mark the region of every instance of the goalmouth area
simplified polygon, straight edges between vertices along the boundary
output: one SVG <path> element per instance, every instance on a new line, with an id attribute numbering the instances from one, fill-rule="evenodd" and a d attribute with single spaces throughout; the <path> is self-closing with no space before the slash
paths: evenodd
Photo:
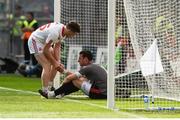
<path id="1" fill-rule="evenodd" d="M 180 0 L 54 0 L 54 21 L 65 24 L 72 20 L 73 20 L 79 23 L 81 27 L 81 32 L 76 37 L 62 41 L 61 46 L 61 61 L 67 70 L 74 72 L 78 71 L 80 67 L 78 63 L 78 55 L 81 50 L 90 50 L 93 54 L 93 61 L 106 69 L 108 74 L 107 87 L 107 100 L 93 100 L 88 98 L 79 91 L 60 99 L 47 99 L 43 98 L 38 94 L 38 90 L 42 87 L 41 84 L 40 78 L 30 77 L 23 77 L 18 74 L 0 74 L 0 118 L 103 118 L 133 118 L 137 119 L 172 118 L 180 119 L 180 44 L 179 40 L 180 36 Z M 58 88 L 61 84 L 65 76 L 59 73 L 58 73 L 54 80 L 54 87 Z"/>
<path id="2" fill-rule="evenodd" d="M 76 37 L 70 40 L 70 39 L 64 41 L 62 49 L 64 51 L 62 55 L 62 61 L 66 68 L 72 71 L 75 71 L 81 67 L 77 64 L 79 50 L 90 50 L 94 56 L 94 62 L 102 66 L 107 69 L 108 75 L 107 87 L 108 91 L 107 108 L 112 109 L 123 109 L 156 110 L 160 109 L 165 110 L 174 109 L 179 111 L 180 93 L 180 74 L 179 70 L 180 66 L 179 60 L 180 56 L 179 47 L 179 26 L 180 22 L 179 18 L 180 2 L 175 0 L 168 1 L 158 0 L 151 0 L 147 1 L 141 0 L 103 0 L 95 1 L 97 0 L 68 1 L 64 0 L 58 1 L 55 0 L 55 21 L 59 21 L 66 24 L 70 20 L 74 20 L 80 23 L 81 27 L 81 33 Z M 55 85 L 57 88 L 60 84 L 63 76 L 57 75 Z"/>

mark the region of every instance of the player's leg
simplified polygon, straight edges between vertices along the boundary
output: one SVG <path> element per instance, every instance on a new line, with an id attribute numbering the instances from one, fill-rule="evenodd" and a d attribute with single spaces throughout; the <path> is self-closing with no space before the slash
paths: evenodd
<path id="1" fill-rule="evenodd" d="M 55 77 L 57 73 L 57 71 L 54 66 L 51 66 L 50 76 L 49 85 L 52 89 L 53 85 L 53 82 Z M 55 57 L 57 61 L 57 58 L 55 56 L 54 49 L 52 48 L 51 47 L 50 51 L 54 57 L 54 59 Z"/>
<path id="2" fill-rule="evenodd" d="M 62 86 L 61 87 L 54 91 L 55 95 L 56 96 L 61 94 L 66 95 L 70 94 L 71 93 L 75 92 L 79 90 L 79 88 L 74 85 L 72 81 L 67 83 L 62 84 Z"/>
<path id="3" fill-rule="evenodd" d="M 75 86 L 74 85 L 72 82 L 72 81 L 67 83 L 61 84 L 63 85 L 54 91 L 48 91 L 48 93 L 46 93 L 41 90 L 39 90 L 39 93 L 46 98 L 61 98 L 66 95 L 68 95 L 79 90 L 80 89 Z"/>
<path id="4" fill-rule="evenodd" d="M 39 90 L 39 93 L 46 98 L 56 98 L 54 97 L 59 98 L 61 98 L 66 95 L 68 95 L 79 90 L 79 88 L 74 85 L 72 81 L 67 83 L 61 84 L 63 85 L 54 91 L 48 91 L 48 93 L 46 93 L 41 90 Z"/>
<path id="5" fill-rule="evenodd" d="M 48 95 L 51 95 L 49 96 L 53 95 L 55 96 L 60 95 L 67 95 L 74 92 L 78 91 L 80 89 L 87 95 L 89 95 L 89 90 L 90 92 L 91 85 L 86 78 L 82 77 L 80 79 L 74 80 L 67 83 L 64 83 L 61 87 L 54 91 L 54 94 L 53 93 Z"/>
<path id="6" fill-rule="evenodd" d="M 89 94 L 92 84 L 91 85 L 90 81 L 83 77 L 79 78 L 81 79 L 75 80 L 72 81 L 75 86 L 82 90 L 82 91 L 85 95 L 89 96 Z"/>
<path id="7" fill-rule="evenodd" d="M 94 99 L 106 99 L 107 97 L 107 95 L 101 94 L 101 91 L 97 86 L 93 85 L 92 86 L 89 93 L 89 98 Z"/>
<path id="8" fill-rule="evenodd" d="M 36 54 L 35 57 L 38 62 L 42 67 L 43 68 L 41 76 L 42 83 L 43 91 L 47 92 L 48 90 L 49 81 L 51 77 L 50 73 L 51 69 L 51 65 L 47 58 L 45 57 L 43 53 L 39 53 L 41 54 Z"/>
<path id="9" fill-rule="evenodd" d="M 90 81 L 83 77 L 82 77 L 78 80 L 74 80 L 73 83 L 75 86 L 81 89 L 83 93 L 90 97 L 92 99 L 105 99 L 108 97 L 105 95 L 101 94 L 101 90 L 96 86 L 93 84 L 93 86 L 90 82 Z"/>
<path id="10" fill-rule="evenodd" d="M 42 71 L 41 77 L 42 83 L 43 91 L 47 91 L 48 89 L 48 85 L 49 81 L 51 78 L 50 73 L 51 69 L 51 65 L 49 61 L 45 56 L 43 53 L 43 51 L 44 43 L 43 45 L 40 41 L 39 43 L 40 39 L 39 41 L 38 38 L 31 36 L 30 37 L 28 41 L 28 44 L 29 50 L 32 55 L 33 53 L 35 57 L 38 62 L 42 67 L 43 70 Z"/>
<path id="11" fill-rule="evenodd" d="M 56 76 L 57 72 L 57 71 L 54 66 L 51 66 L 50 75 L 49 83 L 48 83 L 50 90 L 54 90 L 53 84 L 55 76 Z"/>

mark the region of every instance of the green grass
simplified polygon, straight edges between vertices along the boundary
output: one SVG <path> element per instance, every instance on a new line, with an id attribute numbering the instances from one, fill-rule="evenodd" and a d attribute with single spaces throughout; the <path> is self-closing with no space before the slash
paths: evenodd
<path id="1" fill-rule="evenodd" d="M 0 78 L 0 118 L 55 118 L 130 118 L 139 117 L 156 118 L 154 117 L 163 118 L 180 118 L 180 111 L 156 111 L 134 110 L 125 110 L 115 111 L 106 109 L 106 100 L 92 100 L 86 97 L 74 97 L 68 96 L 62 99 L 45 99 L 40 97 L 37 92 L 38 89 L 41 88 L 41 82 L 39 78 L 25 78 L 21 76 L 9 74 L 3 75 L 1 73 Z M 118 101 L 117 105 L 123 104 L 123 101 Z M 35 93 L 33 93 L 23 92 L 25 91 L 31 91 Z M 9 88 L 9 90 L 5 89 L 2 88 Z M 134 102 L 135 106 L 136 102 Z M 21 91 L 16 91 L 19 90 Z"/>

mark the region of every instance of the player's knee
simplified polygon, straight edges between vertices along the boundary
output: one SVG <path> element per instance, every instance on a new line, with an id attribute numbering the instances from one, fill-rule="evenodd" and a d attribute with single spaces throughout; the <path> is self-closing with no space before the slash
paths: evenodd
<path id="1" fill-rule="evenodd" d="M 81 89 L 83 93 L 89 96 L 90 91 L 92 84 L 88 81 L 83 81 L 81 85 Z"/>
<path id="2" fill-rule="evenodd" d="M 51 64 L 49 63 L 47 63 L 43 65 L 42 66 L 45 71 L 50 71 L 51 69 Z"/>
<path id="3" fill-rule="evenodd" d="M 81 88 L 82 83 L 78 78 L 77 80 L 73 80 L 72 82 L 74 85 L 75 86 L 78 88 Z"/>

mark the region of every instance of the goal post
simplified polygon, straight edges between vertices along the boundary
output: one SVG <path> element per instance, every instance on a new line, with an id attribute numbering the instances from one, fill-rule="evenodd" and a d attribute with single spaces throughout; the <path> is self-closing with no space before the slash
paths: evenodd
<path id="1" fill-rule="evenodd" d="M 60 22 L 61 13 L 61 9 L 60 11 L 61 7 L 61 0 L 54 0 L 54 22 Z M 60 86 L 60 74 L 61 73 L 57 72 L 55 77 L 54 80 L 53 85 L 55 89 L 59 88 Z"/>
<path id="2" fill-rule="evenodd" d="M 114 77 L 115 67 L 114 61 L 115 57 L 115 36 L 114 38 L 115 32 L 115 6 L 116 0 L 108 0 L 108 54 L 107 58 L 108 56 L 107 67 L 108 76 L 107 85 L 107 108 L 112 109 L 114 109 L 115 105 L 115 96 L 114 92 L 115 86 L 115 81 Z"/>

